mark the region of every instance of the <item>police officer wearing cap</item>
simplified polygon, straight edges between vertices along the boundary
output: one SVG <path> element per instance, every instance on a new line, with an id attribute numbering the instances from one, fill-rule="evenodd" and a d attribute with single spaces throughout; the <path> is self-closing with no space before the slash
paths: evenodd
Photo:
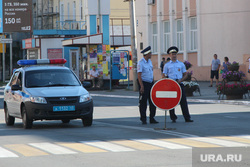
<path id="1" fill-rule="evenodd" d="M 140 52 L 143 54 L 143 58 L 138 62 L 137 69 L 138 74 L 139 94 L 139 100 L 140 119 L 142 122 L 142 124 L 147 124 L 147 118 L 146 114 L 147 106 L 147 101 L 149 101 L 150 117 L 150 123 L 154 124 L 159 122 L 154 119 L 156 111 L 156 108 L 152 102 L 150 96 L 150 92 L 152 87 L 154 83 L 153 74 L 153 66 L 151 60 L 150 61 L 151 55 L 151 47 L 149 46 Z"/>
<path id="2" fill-rule="evenodd" d="M 185 122 L 193 122 L 193 120 L 191 120 L 191 116 L 190 116 L 187 102 L 185 93 L 184 86 L 182 82 L 183 81 L 187 78 L 186 69 L 186 68 L 183 62 L 178 61 L 177 58 L 178 48 L 174 46 L 171 46 L 167 51 L 168 55 L 169 53 L 171 57 L 171 60 L 167 63 L 165 65 L 163 70 L 163 74 L 169 78 L 177 81 L 179 84 L 182 90 L 182 95 L 180 103 L 182 111 L 183 117 L 184 115 Z M 175 123 L 177 118 L 176 114 L 175 113 L 175 109 L 171 109 L 173 110 L 170 110 L 170 117 L 173 123 Z"/>

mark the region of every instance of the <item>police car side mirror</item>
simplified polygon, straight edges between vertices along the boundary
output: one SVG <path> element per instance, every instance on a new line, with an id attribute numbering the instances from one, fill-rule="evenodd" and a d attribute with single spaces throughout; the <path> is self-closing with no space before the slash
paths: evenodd
<path id="1" fill-rule="evenodd" d="M 91 87 L 91 83 L 87 81 L 83 81 L 82 84 L 83 87 L 86 88 L 90 88 Z"/>
<path id="2" fill-rule="evenodd" d="M 12 91 L 16 91 L 21 90 L 23 89 L 17 84 L 11 86 Z"/>

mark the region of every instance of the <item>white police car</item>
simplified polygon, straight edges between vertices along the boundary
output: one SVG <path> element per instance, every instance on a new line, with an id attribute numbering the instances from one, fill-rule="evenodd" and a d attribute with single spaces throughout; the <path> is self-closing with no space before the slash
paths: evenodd
<path id="1" fill-rule="evenodd" d="M 69 123 L 71 119 L 82 119 L 83 126 L 91 126 L 93 119 L 93 101 L 89 93 L 82 85 L 78 78 L 69 68 L 61 66 L 41 65 L 38 64 L 63 64 L 67 61 L 64 59 L 41 59 L 39 60 L 19 60 L 17 64 L 24 66 L 14 71 L 9 83 L 6 86 L 4 92 L 4 103 L 5 121 L 8 126 L 14 125 L 15 118 L 21 118 L 25 129 L 32 128 L 33 121 L 38 120 L 60 120 L 64 123 Z"/>

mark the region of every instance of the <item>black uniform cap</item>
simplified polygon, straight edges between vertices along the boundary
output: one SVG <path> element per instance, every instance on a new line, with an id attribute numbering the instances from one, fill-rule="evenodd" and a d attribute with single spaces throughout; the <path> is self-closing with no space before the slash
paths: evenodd
<path id="1" fill-rule="evenodd" d="M 141 54 L 145 55 L 151 52 L 151 46 L 149 46 L 140 52 L 143 53 Z"/>
<path id="2" fill-rule="evenodd" d="M 174 46 L 170 47 L 167 51 L 167 54 L 174 53 L 178 53 L 179 50 L 178 49 L 176 46 Z"/>

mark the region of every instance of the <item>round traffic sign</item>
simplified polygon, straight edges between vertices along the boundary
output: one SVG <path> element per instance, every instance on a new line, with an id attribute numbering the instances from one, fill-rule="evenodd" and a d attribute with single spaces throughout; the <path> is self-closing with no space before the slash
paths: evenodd
<path id="1" fill-rule="evenodd" d="M 153 86 L 151 90 L 150 96 L 153 103 L 157 108 L 164 110 L 168 110 L 172 109 L 178 105 L 181 99 L 182 93 L 180 85 L 174 80 L 166 78 L 167 79 L 162 79 L 156 82 Z"/>

